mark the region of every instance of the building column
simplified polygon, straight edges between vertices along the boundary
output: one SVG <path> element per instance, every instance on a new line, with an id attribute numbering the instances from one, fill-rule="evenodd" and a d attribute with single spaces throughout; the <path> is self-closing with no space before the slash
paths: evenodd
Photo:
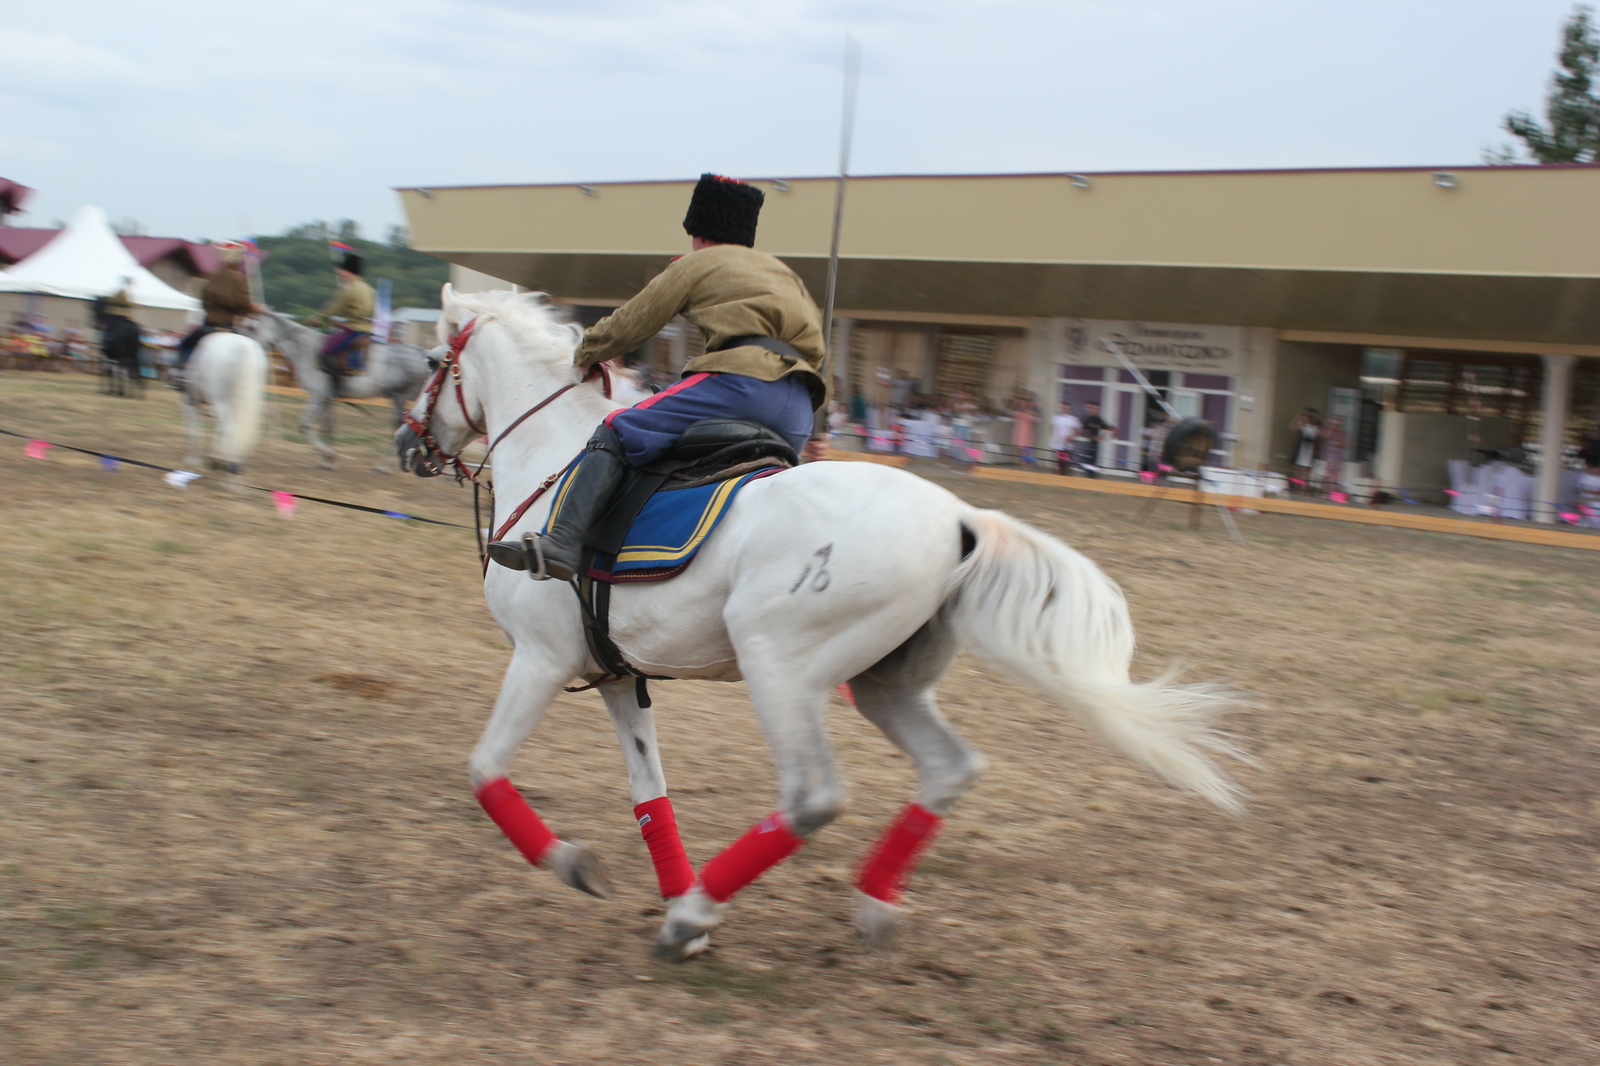
<path id="1" fill-rule="evenodd" d="M 1040 420 L 1036 429 L 1035 446 L 1042 447 L 1049 443 L 1051 419 L 1056 413 L 1060 400 L 1057 378 L 1058 366 L 1064 359 L 1067 319 L 1034 319 L 1027 328 L 1028 341 L 1025 372 L 1023 378 L 1027 390 L 1033 393 L 1040 408 Z"/>
<path id="2" fill-rule="evenodd" d="M 1569 355 L 1547 355 L 1542 356 L 1544 364 L 1540 453 L 1533 510 L 1533 521 L 1550 524 L 1556 522 L 1562 469 L 1562 457 L 1570 399 L 1571 373 L 1576 357 Z"/>

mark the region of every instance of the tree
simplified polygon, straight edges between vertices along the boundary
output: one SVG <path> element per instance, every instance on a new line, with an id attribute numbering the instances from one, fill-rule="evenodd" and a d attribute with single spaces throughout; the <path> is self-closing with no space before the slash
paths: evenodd
<path id="1" fill-rule="evenodd" d="M 338 281 L 333 273 L 335 261 L 326 238 L 330 235 L 354 247 L 366 262 L 365 276 L 375 285 L 383 277 L 393 281 L 393 307 L 438 307 L 440 287 L 448 279 L 448 263 L 410 248 L 408 240 L 401 240 L 400 227 L 393 227 L 386 242 L 369 241 L 359 237 L 355 222 L 346 220 L 331 226 L 320 220 L 288 228 L 280 237 L 258 236 L 257 243 L 265 255 L 260 267 L 267 301 L 278 309 L 302 316 L 321 307 L 332 295 Z"/>
<path id="2" fill-rule="evenodd" d="M 1521 140 L 1528 153 L 1540 164 L 1600 161 L 1600 98 L 1595 95 L 1595 80 L 1600 71 L 1600 38 L 1596 38 L 1592 8 L 1580 3 L 1563 27 L 1563 44 L 1557 58 L 1561 69 L 1554 74 L 1545 105 L 1546 125 L 1525 111 L 1511 111 L 1504 120 L 1505 129 Z M 1499 163 L 1515 162 L 1513 148 L 1489 153 L 1489 161 Z"/>

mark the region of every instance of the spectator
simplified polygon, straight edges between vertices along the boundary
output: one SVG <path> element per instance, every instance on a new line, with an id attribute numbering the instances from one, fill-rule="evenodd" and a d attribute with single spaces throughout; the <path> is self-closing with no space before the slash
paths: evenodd
<path id="1" fill-rule="evenodd" d="M 1013 420 L 1012 433 L 1012 445 L 1016 449 L 1020 462 L 1027 467 L 1033 467 L 1036 462 L 1034 450 L 1040 412 L 1033 393 L 1024 391 L 1015 402 L 1010 413 Z"/>
<path id="2" fill-rule="evenodd" d="M 1082 430 L 1076 447 L 1078 464 L 1087 476 L 1094 478 L 1099 475 L 1099 445 L 1115 427 L 1104 420 L 1100 414 L 1100 405 L 1096 402 L 1090 401 L 1085 404 L 1085 416 L 1082 421 Z"/>
<path id="3" fill-rule="evenodd" d="M 1341 416 L 1330 416 L 1321 434 L 1321 453 L 1322 487 L 1324 492 L 1342 492 L 1343 468 L 1347 447 L 1347 436 Z"/>
<path id="4" fill-rule="evenodd" d="M 1292 461 L 1291 493 L 1297 481 L 1303 491 L 1310 491 L 1311 469 L 1317 457 L 1318 443 L 1322 428 L 1319 413 L 1315 408 L 1307 407 L 1292 422 L 1290 428 L 1296 435 L 1296 448 Z"/>
<path id="5" fill-rule="evenodd" d="M 1070 404 L 1062 403 L 1051 423 L 1050 447 L 1056 458 L 1058 475 L 1068 475 L 1072 457 L 1070 451 L 1081 429 L 1081 422 L 1071 411 Z"/>

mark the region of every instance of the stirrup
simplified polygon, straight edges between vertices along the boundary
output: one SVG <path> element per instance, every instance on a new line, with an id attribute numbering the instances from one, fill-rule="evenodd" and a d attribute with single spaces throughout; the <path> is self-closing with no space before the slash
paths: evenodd
<path id="1" fill-rule="evenodd" d="M 541 537 L 530 532 L 525 532 L 522 539 L 522 544 L 530 579 L 537 581 L 549 580 L 551 576 L 548 572 L 542 548 Z"/>
<path id="2" fill-rule="evenodd" d="M 486 552 L 492 561 L 509 569 L 528 572 L 532 580 L 548 580 L 551 576 L 547 570 L 539 536 L 529 532 L 524 534 L 520 543 L 512 541 L 491 541 L 486 546 Z"/>

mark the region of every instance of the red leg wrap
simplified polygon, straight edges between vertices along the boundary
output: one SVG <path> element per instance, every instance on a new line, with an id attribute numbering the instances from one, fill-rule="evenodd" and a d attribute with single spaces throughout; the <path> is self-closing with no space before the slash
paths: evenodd
<path id="1" fill-rule="evenodd" d="M 504 776 L 486 782 L 476 790 L 476 795 L 481 805 L 506 836 L 531 863 L 539 866 L 546 851 L 559 840 Z"/>
<path id="2" fill-rule="evenodd" d="M 664 796 L 636 805 L 633 810 L 655 866 L 662 897 L 670 899 L 685 894 L 694 883 L 694 872 L 681 840 L 670 799 Z"/>
<path id="3" fill-rule="evenodd" d="M 861 867 L 856 886 L 865 894 L 891 904 L 898 901 L 911 871 L 925 848 L 936 834 L 942 823 L 942 818 L 918 804 L 909 805 L 878 841 Z"/>
<path id="4" fill-rule="evenodd" d="M 755 880 L 768 869 L 785 859 L 801 846 L 804 841 L 793 833 L 781 813 L 774 813 L 755 825 L 744 835 L 705 865 L 701 877 L 701 884 L 708 896 L 717 902 L 724 902 Z"/>

